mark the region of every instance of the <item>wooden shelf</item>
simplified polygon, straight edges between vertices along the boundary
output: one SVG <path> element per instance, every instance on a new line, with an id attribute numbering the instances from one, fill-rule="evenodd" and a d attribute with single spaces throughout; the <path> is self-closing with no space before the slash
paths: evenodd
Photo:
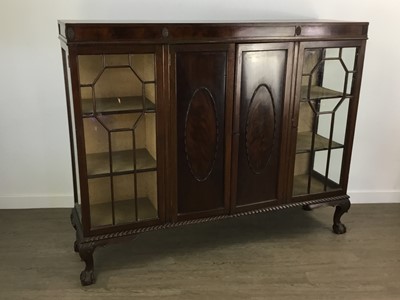
<path id="1" fill-rule="evenodd" d="M 312 134 L 313 136 L 312 132 L 298 132 L 297 139 L 296 149 L 296 153 L 303 153 L 310 152 L 311 150 Z M 324 150 L 328 150 L 329 146 L 329 139 L 326 138 L 320 135 L 316 134 L 315 137 L 314 146 L 314 150 L 317 151 Z M 334 141 L 332 141 L 331 149 L 336 149 L 345 147 L 343 145 Z"/>
<path id="2" fill-rule="evenodd" d="M 294 177 L 293 192 L 293 196 L 304 195 L 309 193 L 307 193 L 308 181 L 308 174 L 304 174 L 295 176 Z M 310 194 L 323 193 L 324 191 L 324 182 L 320 179 L 312 175 L 311 180 Z M 339 185 L 332 182 L 333 181 L 328 181 L 326 191 L 331 191 L 340 189 Z"/>
<path id="3" fill-rule="evenodd" d="M 155 112 L 155 104 L 149 100 L 145 98 L 145 109 L 143 106 L 143 100 L 142 96 L 133 96 L 131 97 L 122 97 L 100 98 L 96 98 L 96 110 L 98 113 L 107 114 L 123 113 L 132 112 L 140 112 L 145 110 L 147 112 Z M 93 115 L 93 103 L 92 99 L 82 99 L 82 111 L 83 115 Z"/>
<path id="4" fill-rule="evenodd" d="M 110 175 L 110 171 L 109 152 L 104 152 L 102 153 L 95 153 L 86 155 L 87 163 L 88 178 L 92 178 Z M 125 150 L 121 151 L 113 152 L 112 156 L 113 158 L 113 173 L 125 174 L 134 172 L 133 163 L 133 150 Z M 136 150 L 136 172 L 155 171 L 157 166 L 156 161 L 146 149 L 142 148 Z"/>
<path id="5" fill-rule="evenodd" d="M 157 209 L 153 205 L 151 201 L 147 198 L 138 198 L 138 220 L 136 220 L 135 203 L 134 199 L 131 199 L 119 201 L 114 201 L 115 223 L 120 224 L 133 223 L 153 219 L 157 219 L 158 217 Z M 112 212 L 111 201 L 107 203 L 96 204 L 90 205 L 91 227 L 97 227 L 101 226 L 112 225 Z"/>
<path id="6" fill-rule="evenodd" d="M 301 97 L 302 101 L 316 100 L 321 99 L 340 98 L 343 96 L 343 92 L 341 92 L 322 87 L 318 86 L 311 86 L 310 94 L 310 98 L 307 97 L 308 86 L 302 86 L 301 89 Z M 347 94 L 346 97 L 347 97 L 351 96 Z"/>

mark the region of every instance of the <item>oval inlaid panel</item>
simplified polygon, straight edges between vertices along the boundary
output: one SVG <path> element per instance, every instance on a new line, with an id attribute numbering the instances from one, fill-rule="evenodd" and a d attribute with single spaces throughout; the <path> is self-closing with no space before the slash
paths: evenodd
<path id="1" fill-rule="evenodd" d="M 250 101 L 246 126 L 246 149 L 248 161 L 250 167 L 255 174 L 260 174 L 267 165 L 271 155 L 273 147 L 276 123 L 274 102 L 270 91 L 265 84 L 261 84 L 256 88 Z"/>
<path id="2" fill-rule="evenodd" d="M 217 120 L 215 102 L 209 90 L 203 87 L 196 90 L 191 97 L 186 116 L 185 129 L 185 148 L 187 161 L 191 172 L 197 181 L 204 181 L 208 178 L 212 171 L 215 160 L 217 150 L 218 128 L 218 124 Z"/>

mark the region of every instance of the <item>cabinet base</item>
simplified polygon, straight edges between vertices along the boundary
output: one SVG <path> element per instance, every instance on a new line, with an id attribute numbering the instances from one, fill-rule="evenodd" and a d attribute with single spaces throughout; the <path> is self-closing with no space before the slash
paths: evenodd
<path id="1" fill-rule="evenodd" d="M 337 234 L 342 234 L 346 232 L 346 226 L 340 222 L 342 215 L 348 211 L 350 207 L 349 197 L 345 195 L 336 197 L 286 204 L 278 206 L 270 207 L 229 215 L 212 216 L 212 217 L 197 219 L 146 227 L 127 230 L 101 235 L 86 237 L 83 236 L 83 232 L 77 209 L 73 207 L 71 214 L 71 222 L 76 232 L 76 239 L 74 242 L 74 251 L 79 253 L 80 257 L 85 263 L 85 268 L 80 275 L 81 284 L 85 286 L 95 283 L 93 254 L 97 246 L 105 246 L 106 244 L 118 242 L 124 239 L 131 238 L 136 238 L 139 233 L 181 226 L 185 225 L 201 223 L 243 216 L 296 207 L 303 207 L 303 209 L 310 210 L 322 206 L 332 206 L 336 207 L 333 219 L 333 232 Z"/>

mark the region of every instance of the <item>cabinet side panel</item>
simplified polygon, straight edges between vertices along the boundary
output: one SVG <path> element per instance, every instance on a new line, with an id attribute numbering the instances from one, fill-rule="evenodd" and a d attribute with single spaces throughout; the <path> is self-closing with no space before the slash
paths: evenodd
<path id="1" fill-rule="evenodd" d="M 216 51 L 210 50 L 201 51 L 197 49 L 193 51 L 177 51 L 176 56 L 176 77 L 177 127 L 178 147 L 177 151 L 178 159 L 178 214 L 184 214 L 211 211 L 224 208 L 224 126 L 225 94 L 227 59 L 227 53 L 223 51 Z"/>
<path id="2" fill-rule="evenodd" d="M 240 94 L 240 115 L 238 161 L 237 194 L 236 206 L 238 206 L 278 200 L 278 184 L 282 129 L 282 121 L 283 105 L 285 97 L 285 83 L 288 54 L 287 49 L 250 49 L 244 48 L 241 54 L 241 71 Z"/>
<path id="3" fill-rule="evenodd" d="M 71 93 L 72 95 L 71 88 L 70 71 L 69 71 L 67 54 L 66 49 L 62 48 L 62 57 L 64 74 L 64 78 L 66 98 L 66 103 L 68 119 L 70 142 L 72 170 L 73 181 L 74 195 L 74 203 L 80 205 L 81 204 L 79 185 L 79 179 L 77 175 L 79 172 L 77 158 L 76 140 L 75 127 L 73 106 L 72 102 Z"/>

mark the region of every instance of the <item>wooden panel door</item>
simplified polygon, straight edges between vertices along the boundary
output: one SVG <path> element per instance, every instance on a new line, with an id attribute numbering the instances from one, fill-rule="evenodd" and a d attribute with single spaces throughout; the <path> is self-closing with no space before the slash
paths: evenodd
<path id="1" fill-rule="evenodd" d="M 282 120 L 287 120 L 290 98 L 290 82 L 292 71 L 293 43 L 272 43 L 270 44 L 242 44 L 237 47 L 237 59 L 234 131 L 233 169 L 234 173 L 232 184 L 232 190 L 234 210 L 238 211 L 278 204 L 284 200 L 284 174 L 286 167 L 285 160 L 286 146 L 283 142 L 289 126 Z"/>
<path id="2" fill-rule="evenodd" d="M 225 145 L 230 143 L 232 106 L 232 74 L 231 65 L 233 61 L 233 47 L 228 45 L 182 45 L 171 48 L 171 88 L 173 108 L 176 114 L 173 114 L 173 130 L 176 135 L 175 161 L 171 163 L 176 165 L 171 170 L 176 169 L 176 185 L 172 193 L 172 214 L 178 219 L 186 219 L 194 217 L 214 215 L 228 212 L 229 206 L 229 196 L 226 192 L 230 177 L 229 150 Z"/>

